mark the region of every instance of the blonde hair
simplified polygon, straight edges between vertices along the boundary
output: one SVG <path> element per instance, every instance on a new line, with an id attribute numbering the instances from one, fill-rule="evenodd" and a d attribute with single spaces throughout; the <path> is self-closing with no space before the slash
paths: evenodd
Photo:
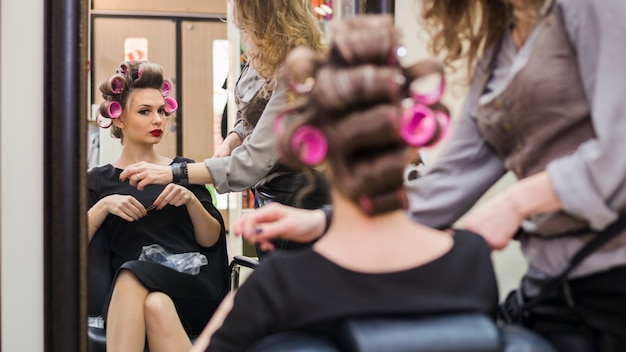
<path id="1" fill-rule="evenodd" d="M 288 52 L 292 49 L 299 46 L 306 46 L 319 53 L 323 53 L 322 33 L 310 9 L 303 0 L 234 0 L 234 22 L 243 31 L 247 32 L 249 45 L 246 49 L 246 57 L 251 66 L 264 78 L 269 81 L 274 80 Z"/>
<path id="2" fill-rule="evenodd" d="M 432 36 L 429 49 L 436 55 L 443 55 L 446 65 L 463 58 L 467 61 L 468 71 L 471 75 L 475 62 L 482 56 L 484 49 L 492 45 L 513 21 L 533 26 L 539 18 L 539 9 L 544 0 L 422 0 L 422 16 L 427 30 Z"/>

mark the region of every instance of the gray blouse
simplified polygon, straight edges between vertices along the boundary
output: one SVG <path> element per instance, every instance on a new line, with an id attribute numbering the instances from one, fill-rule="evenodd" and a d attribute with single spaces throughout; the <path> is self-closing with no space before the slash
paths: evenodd
<path id="1" fill-rule="evenodd" d="M 243 191 L 267 180 L 278 161 L 279 157 L 276 146 L 276 140 L 273 128 L 273 122 L 276 117 L 286 106 L 287 85 L 279 74 L 278 83 L 256 123 L 252 132 L 245 132 L 238 113 L 238 122 L 233 131 L 245 138 L 242 144 L 233 150 L 230 156 L 219 158 L 210 158 L 203 161 L 213 177 L 216 190 L 220 193 Z M 262 84 L 249 84 L 253 81 L 259 82 L 258 74 L 250 68 L 244 72 L 237 86 L 239 96 L 243 98 L 255 96 L 262 87 Z"/>
<path id="2" fill-rule="evenodd" d="M 621 155 L 626 148 L 626 138 L 619 132 L 626 132 L 626 68 L 622 63 L 626 55 L 626 0 L 556 0 L 556 9 L 564 20 L 566 32 L 577 54 L 580 75 L 584 91 L 590 107 L 593 127 L 596 137 L 584 142 L 572 153 L 552 160 L 546 167 L 564 211 L 587 222 L 593 230 L 602 230 L 615 220 L 626 208 L 626 159 Z M 479 131 L 476 121 L 478 107 L 488 103 L 502 92 L 528 60 L 541 22 L 520 49 L 515 48 L 508 34 L 496 56 L 497 70 L 486 72 L 490 52 L 479 62 L 466 99 L 459 115 L 453 121 L 451 133 L 443 144 L 435 162 L 428 165 L 423 176 L 409 184 L 410 212 L 414 219 L 430 226 L 441 227 L 451 225 L 473 206 L 478 199 L 499 179 L 508 171 L 501 158 L 489 147 Z M 553 276 L 563 270 L 571 257 L 585 242 L 578 237 L 542 238 L 533 236 L 522 238 L 522 249 L 530 264 L 530 271 Z M 626 264 L 626 245 L 595 253 L 573 272 L 571 276 L 579 276 L 607 269 L 613 266 Z M 526 222 L 527 230 L 532 231 L 533 223 Z M 545 79 L 550 79 L 548 71 Z"/>

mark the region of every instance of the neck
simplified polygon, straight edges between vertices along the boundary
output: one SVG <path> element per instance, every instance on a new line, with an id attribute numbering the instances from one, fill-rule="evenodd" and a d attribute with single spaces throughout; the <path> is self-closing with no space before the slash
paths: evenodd
<path id="1" fill-rule="evenodd" d="M 124 168 L 135 163 L 143 161 L 156 164 L 162 164 L 164 157 L 158 154 L 155 150 L 154 145 L 143 146 L 131 145 L 127 144 L 123 146 L 122 151 L 119 158 L 112 164 L 119 168 Z"/>

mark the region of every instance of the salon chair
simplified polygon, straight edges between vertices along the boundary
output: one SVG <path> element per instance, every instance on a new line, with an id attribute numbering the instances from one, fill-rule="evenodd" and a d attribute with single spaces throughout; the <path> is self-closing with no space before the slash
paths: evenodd
<path id="1" fill-rule="evenodd" d="M 88 309 L 89 322 L 88 331 L 88 352 L 106 352 L 106 334 L 103 326 L 96 324 L 101 317 L 102 307 L 110 290 L 113 280 L 114 273 L 111 269 L 110 259 L 109 240 L 105 233 L 99 229 L 94 235 L 88 247 Z M 223 260 L 227 260 L 228 256 L 225 238 L 221 238 L 216 245 L 215 250 L 209 260 L 218 262 Z M 230 274 L 225 266 L 223 270 L 215 268 L 219 275 L 219 285 L 225 293 L 229 290 Z M 149 351 L 147 346 L 145 352 Z M 192 337 L 193 342 L 196 337 Z"/>
<path id="2" fill-rule="evenodd" d="M 499 327 L 489 318 L 481 314 L 468 313 L 427 317 L 404 318 L 352 319 L 343 324 L 335 341 L 308 334 L 291 332 L 272 335 L 261 340 L 248 352 L 381 352 L 411 352 L 415 351 L 442 352 L 557 352 L 554 348 L 537 334 L 520 327 Z"/>

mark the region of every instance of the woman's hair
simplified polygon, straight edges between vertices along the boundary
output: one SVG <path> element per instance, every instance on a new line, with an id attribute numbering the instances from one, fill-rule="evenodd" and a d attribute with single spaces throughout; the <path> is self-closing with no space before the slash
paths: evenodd
<path id="1" fill-rule="evenodd" d="M 370 216 L 406 207 L 406 196 L 403 185 L 403 171 L 409 161 L 409 147 L 401 132 L 403 112 L 407 109 L 403 104 L 411 94 L 410 86 L 418 77 L 413 74 L 419 70 L 406 69 L 399 65 L 396 53 L 399 46 L 398 34 L 390 16 L 376 15 L 363 15 L 349 20 L 333 22 L 329 28 L 332 32 L 330 49 L 325 59 L 308 49 L 298 48 L 290 53 L 286 61 L 286 76 L 292 89 L 302 96 L 284 114 L 278 117 L 274 126 L 278 136 L 279 151 L 284 161 L 290 165 L 301 168 L 326 161 L 329 181 L 337 190 L 357 204 Z M 427 105 L 434 110 L 446 111 L 438 101 Z M 429 74 L 428 65 L 418 65 L 422 73 Z M 321 146 L 327 146 L 325 155 L 317 153 Z M 303 153 L 310 155 L 303 158 Z"/>
<path id="2" fill-rule="evenodd" d="M 164 79 L 162 66 L 157 64 L 146 61 L 123 61 L 117 68 L 114 74 L 100 83 L 99 89 L 104 100 L 100 105 L 99 114 L 108 119 L 113 119 L 118 117 L 120 112 L 125 110 L 128 103 L 128 98 L 134 90 L 144 88 L 153 88 L 161 91 L 164 97 L 168 95 L 172 85 L 168 80 Z M 122 130 L 113 124 L 107 126 L 100 125 L 103 127 L 111 127 L 111 136 L 122 139 Z M 166 116 L 170 115 L 171 110 L 166 109 Z M 116 106 L 122 109 L 117 111 Z"/>
<path id="3" fill-rule="evenodd" d="M 421 12 L 427 30 L 432 36 L 430 43 L 430 49 L 436 55 L 445 54 L 444 62 L 448 64 L 460 59 L 466 59 L 470 74 L 475 63 L 482 54 L 483 50 L 500 38 L 505 29 L 515 20 L 533 24 L 538 18 L 539 7 L 545 0 L 423 0 Z"/>
<path id="4" fill-rule="evenodd" d="M 234 0 L 234 23 L 247 34 L 250 45 L 246 48 L 246 56 L 249 63 L 261 76 L 269 81 L 275 78 L 288 52 L 292 49 L 299 46 L 306 46 L 319 53 L 323 52 L 322 34 L 315 18 L 304 0 Z"/>

